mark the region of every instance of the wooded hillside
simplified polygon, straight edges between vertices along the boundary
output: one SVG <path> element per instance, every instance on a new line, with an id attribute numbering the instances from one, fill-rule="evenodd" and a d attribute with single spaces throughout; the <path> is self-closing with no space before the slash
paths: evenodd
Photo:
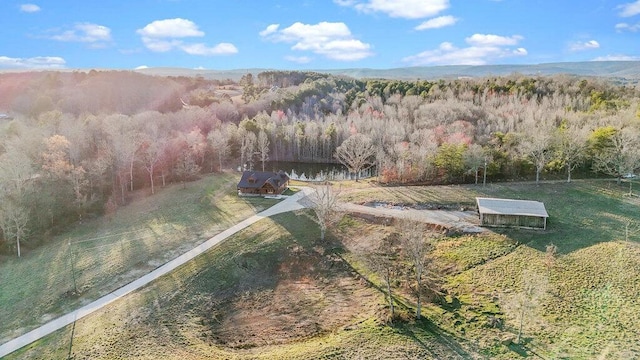
<path id="1" fill-rule="evenodd" d="M 246 74 L 238 83 L 194 77 L 162 77 L 122 71 L 96 71 L 84 72 L 37 72 L 0 74 L 0 112 L 10 116 L 0 121 L 0 222 L 2 233 L 1 251 L 15 253 L 20 240 L 32 246 L 81 218 L 113 212 L 140 188 L 153 195 L 165 182 L 186 182 L 202 173 L 243 165 L 259 169 L 264 161 L 337 162 L 336 150 L 354 134 L 372 145 L 363 155 L 367 166 L 376 166 L 380 182 L 392 184 L 474 182 L 486 175 L 489 182 L 506 179 L 537 179 L 548 175 L 570 179 L 572 170 L 621 178 L 640 168 L 640 91 L 637 87 L 616 85 L 598 78 L 513 76 L 439 81 L 362 80 L 312 72 L 269 71 L 254 75 Z"/>

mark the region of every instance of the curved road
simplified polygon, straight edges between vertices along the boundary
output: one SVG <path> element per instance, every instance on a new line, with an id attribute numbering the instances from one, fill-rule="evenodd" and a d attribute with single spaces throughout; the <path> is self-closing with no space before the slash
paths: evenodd
<path id="1" fill-rule="evenodd" d="M 231 227 L 185 253 L 132 282 L 78 309 L 53 320 L 31 331 L 5 343 L 0 346 L 0 358 L 5 356 L 43 337 L 72 323 L 83 317 L 92 313 L 170 272 L 208 250 L 230 236 L 266 217 L 285 212 L 302 209 L 305 207 L 298 201 L 311 193 L 313 189 L 304 187 L 300 191 L 269 208 Z"/>

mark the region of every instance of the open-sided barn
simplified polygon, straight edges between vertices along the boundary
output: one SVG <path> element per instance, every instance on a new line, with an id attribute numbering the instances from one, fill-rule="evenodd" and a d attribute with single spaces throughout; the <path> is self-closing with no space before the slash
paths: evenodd
<path id="1" fill-rule="evenodd" d="M 476 199 L 480 221 L 482 226 L 507 227 L 515 227 L 541 229 L 546 229 L 548 215 L 544 203 L 536 201 L 492 198 L 482 198 L 478 197 Z"/>

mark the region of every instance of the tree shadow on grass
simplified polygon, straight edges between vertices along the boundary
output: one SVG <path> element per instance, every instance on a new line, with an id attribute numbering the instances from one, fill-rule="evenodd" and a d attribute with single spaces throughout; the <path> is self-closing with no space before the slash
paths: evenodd
<path id="1" fill-rule="evenodd" d="M 461 344 L 459 338 L 443 329 L 428 319 L 423 317 L 420 320 L 416 320 L 415 324 L 402 323 L 395 326 L 402 334 L 410 338 L 418 344 L 435 358 L 440 358 L 444 356 L 448 358 L 455 353 L 455 358 L 464 359 L 472 359 L 475 357 L 465 349 Z M 435 351 L 439 349 L 448 352 L 444 354 L 440 351 Z M 439 345 L 439 346 L 430 345 L 429 342 Z"/>

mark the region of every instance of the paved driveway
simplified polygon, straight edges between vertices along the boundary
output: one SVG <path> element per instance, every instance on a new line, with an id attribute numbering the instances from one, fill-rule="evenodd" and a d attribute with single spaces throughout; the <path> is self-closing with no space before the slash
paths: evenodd
<path id="1" fill-rule="evenodd" d="M 0 345 L 0 358 L 9 354 L 23 347 L 92 313 L 170 272 L 208 250 L 230 236 L 266 217 L 285 212 L 292 211 L 304 208 L 304 206 L 298 201 L 312 192 L 312 188 L 302 188 L 300 191 L 275 205 L 231 227 L 185 253 L 132 282 L 96 300 L 89 304 L 49 322 L 21 336 Z"/>

